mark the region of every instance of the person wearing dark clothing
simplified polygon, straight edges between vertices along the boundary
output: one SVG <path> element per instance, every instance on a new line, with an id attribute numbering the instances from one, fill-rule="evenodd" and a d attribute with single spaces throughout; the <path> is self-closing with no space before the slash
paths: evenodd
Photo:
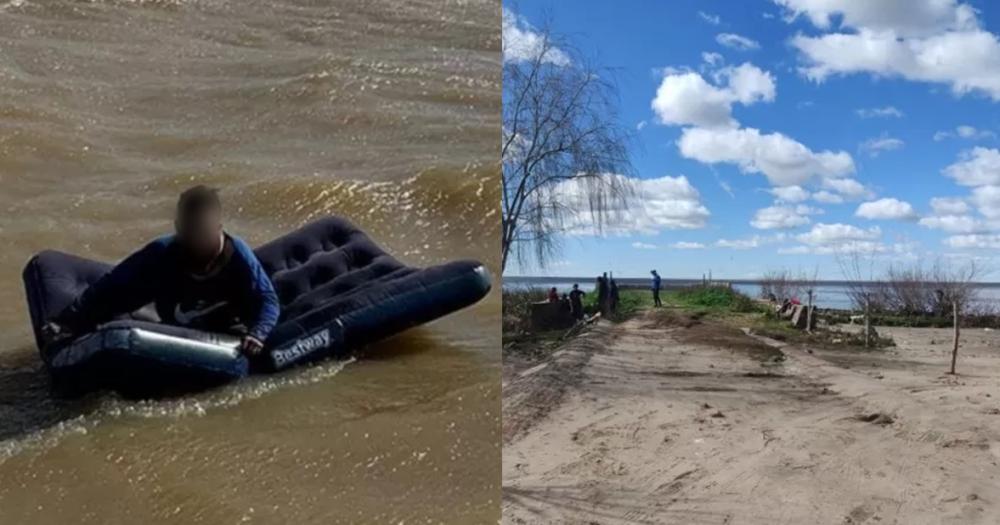
<path id="1" fill-rule="evenodd" d="M 616 314 L 619 302 L 619 291 L 618 286 L 616 281 L 612 275 L 610 279 L 609 288 L 608 309 L 611 314 Z"/>
<path id="2" fill-rule="evenodd" d="M 558 302 L 559 300 L 559 296 L 555 287 L 551 287 L 548 292 L 547 297 L 548 302 L 553 303 Z"/>
<path id="3" fill-rule="evenodd" d="M 604 275 L 598 277 L 596 282 L 597 300 L 598 311 L 602 314 L 602 316 L 607 314 L 606 307 L 609 294 L 608 280 L 607 273 L 602 274 Z"/>
<path id="4" fill-rule="evenodd" d="M 661 287 L 661 278 L 655 269 L 651 271 L 652 277 L 652 291 L 654 303 L 654 307 L 661 307 L 662 305 L 659 294 Z"/>
<path id="5" fill-rule="evenodd" d="M 175 223 L 176 233 L 155 240 L 125 259 L 76 298 L 74 302 L 43 327 L 43 335 L 51 342 L 83 334 L 119 315 L 127 314 L 152 302 L 162 322 L 207 331 L 234 333 L 242 336 L 241 351 L 250 355 L 259 353 L 278 319 L 280 311 L 279 301 L 272 283 L 251 249 L 244 241 L 224 231 L 222 225 L 222 208 L 216 190 L 200 185 L 182 193 L 178 202 Z"/>
<path id="6" fill-rule="evenodd" d="M 579 320 L 583 319 L 584 315 L 583 311 L 582 298 L 586 293 L 580 290 L 578 284 L 574 284 L 569 295 L 571 314 L 574 319 Z"/>

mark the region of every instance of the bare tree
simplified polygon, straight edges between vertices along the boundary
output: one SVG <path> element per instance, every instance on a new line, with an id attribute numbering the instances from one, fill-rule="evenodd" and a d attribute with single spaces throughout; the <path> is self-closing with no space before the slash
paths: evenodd
<path id="1" fill-rule="evenodd" d="M 876 255 L 874 251 L 868 251 L 860 249 L 853 249 L 838 252 L 836 258 L 846 283 L 847 295 L 856 309 L 878 311 L 884 310 L 887 302 L 884 283 L 876 280 L 875 269 Z"/>
<path id="2" fill-rule="evenodd" d="M 811 291 L 815 291 L 818 281 L 818 267 L 814 269 L 812 276 L 801 270 L 795 276 L 792 271 L 787 269 L 776 269 L 765 272 L 760 279 L 761 294 L 762 298 L 771 298 L 780 303 L 786 300 L 801 299 Z"/>
<path id="3" fill-rule="evenodd" d="M 627 146 L 631 135 L 618 124 L 617 91 L 609 73 L 593 68 L 581 53 L 544 27 L 539 29 L 529 53 L 508 59 L 505 46 L 503 85 L 502 178 L 502 267 L 505 268 L 512 253 L 522 262 L 529 257 L 542 267 L 558 249 L 558 234 L 575 227 L 601 232 L 625 210 L 633 190 L 628 176 L 632 169 Z"/>
<path id="4" fill-rule="evenodd" d="M 987 273 L 974 260 L 957 267 L 952 267 L 938 260 L 934 265 L 929 274 L 934 287 L 933 300 L 931 308 L 935 312 L 945 312 L 957 305 L 960 311 L 970 310 L 973 304 L 977 301 L 979 289 L 976 282 Z"/>

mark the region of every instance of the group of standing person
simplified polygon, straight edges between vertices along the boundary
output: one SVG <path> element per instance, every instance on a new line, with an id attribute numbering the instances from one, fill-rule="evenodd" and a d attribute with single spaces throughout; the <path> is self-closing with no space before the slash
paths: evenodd
<path id="1" fill-rule="evenodd" d="M 597 296 L 597 302 L 598 310 L 603 317 L 616 313 L 619 302 L 619 288 L 614 278 L 606 272 L 597 277 L 595 289 Z M 551 287 L 548 292 L 548 302 L 555 302 L 564 301 L 568 302 L 573 319 L 581 320 L 585 317 L 582 300 L 586 293 L 579 288 L 579 284 L 574 283 L 570 292 L 560 297 L 556 287 Z"/>
<path id="2" fill-rule="evenodd" d="M 548 302 L 552 303 L 556 303 L 561 301 L 569 305 L 570 313 L 574 320 L 581 320 L 584 318 L 582 298 L 587 294 L 579 289 L 579 284 L 573 284 L 571 291 L 567 294 L 563 294 L 561 299 L 555 286 L 548 290 Z"/>
<path id="3" fill-rule="evenodd" d="M 597 300 L 598 308 L 602 316 L 606 317 L 616 312 L 619 302 L 619 291 L 617 283 L 613 277 L 613 273 L 610 278 L 606 271 L 600 276 L 598 276 L 596 282 Z"/>

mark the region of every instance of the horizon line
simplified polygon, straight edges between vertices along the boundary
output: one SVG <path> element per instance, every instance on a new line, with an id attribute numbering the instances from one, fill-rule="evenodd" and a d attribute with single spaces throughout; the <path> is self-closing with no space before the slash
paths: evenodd
<path id="1" fill-rule="evenodd" d="M 660 277 L 664 281 L 683 281 L 698 282 L 707 281 L 717 283 L 729 283 L 740 284 L 747 283 L 756 284 L 767 280 L 761 277 L 753 278 L 718 278 L 714 276 L 710 279 L 703 277 L 688 278 L 684 277 Z M 843 279 L 819 279 L 813 280 L 789 279 L 784 282 L 795 284 L 847 284 L 854 283 L 877 284 L 887 284 L 893 282 L 885 280 L 869 280 L 859 281 Z M 501 275 L 501 281 L 508 278 L 538 280 L 581 281 L 595 280 L 597 276 L 588 277 L 574 276 L 538 276 L 516 275 Z M 1000 286 L 1000 281 L 970 281 L 971 284 L 987 286 Z M 615 279 L 646 280 L 652 278 L 647 276 L 639 277 L 623 276 Z M 928 284 L 936 281 L 923 281 Z"/>

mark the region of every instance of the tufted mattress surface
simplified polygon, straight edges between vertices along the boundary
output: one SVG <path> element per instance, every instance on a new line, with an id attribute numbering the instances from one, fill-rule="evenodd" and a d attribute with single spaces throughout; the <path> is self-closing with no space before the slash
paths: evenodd
<path id="1" fill-rule="evenodd" d="M 223 380 L 258 371 L 271 371 L 344 352 L 432 320 L 477 302 L 490 290 L 490 276 L 478 261 L 464 260 L 426 268 L 407 267 L 379 247 L 368 236 L 346 219 L 331 216 L 311 223 L 254 250 L 274 285 L 282 307 L 280 320 L 266 342 L 264 357 L 251 363 L 232 350 L 232 342 L 219 335 L 159 323 L 150 306 L 114 320 L 60 348 L 45 348 L 40 337 L 41 326 L 72 302 L 77 295 L 111 269 L 111 265 L 56 251 L 42 251 L 29 261 L 23 272 L 28 305 L 36 340 L 47 366 L 62 375 L 99 374 L 112 367 L 120 375 L 122 366 L 152 371 L 162 376 L 165 372 L 178 373 L 182 382 L 186 373 L 215 376 Z M 204 362 L 198 360 L 199 352 L 204 352 Z"/>

